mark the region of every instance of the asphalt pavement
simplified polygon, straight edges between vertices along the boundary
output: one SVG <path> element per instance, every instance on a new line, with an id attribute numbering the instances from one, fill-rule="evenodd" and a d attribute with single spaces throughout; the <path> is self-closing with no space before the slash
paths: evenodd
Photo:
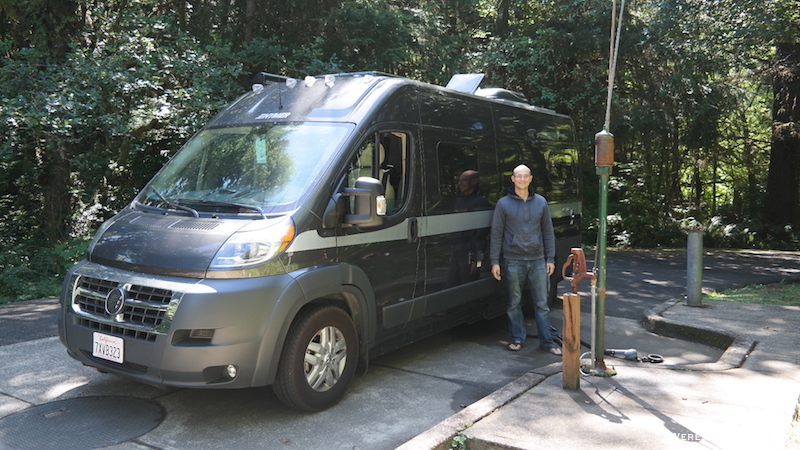
<path id="1" fill-rule="evenodd" d="M 686 293 L 687 254 L 686 249 L 663 249 L 653 250 L 609 249 L 607 256 L 607 295 L 606 316 L 623 317 L 639 320 L 644 312 L 670 299 L 683 297 Z M 703 292 L 710 292 L 756 284 L 761 284 L 800 279 L 800 252 L 781 252 L 753 250 L 707 249 L 703 255 Z M 587 259 L 593 258 L 595 253 L 586 251 Z M 584 280 L 582 288 L 586 288 L 588 282 Z M 594 267 L 590 261 L 587 266 Z"/>
<path id="2" fill-rule="evenodd" d="M 572 448 L 587 444 L 613 448 L 673 448 L 691 445 L 707 448 L 785 448 L 800 389 L 797 370 L 800 365 L 800 309 L 711 302 L 704 308 L 690 308 L 675 300 L 685 293 L 686 252 L 678 250 L 609 252 L 606 328 L 606 348 L 635 349 L 638 356 L 663 355 L 664 363 L 636 362 L 609 356 L 605 361 L 618 372 L 614 377 L 581 376 L 579 391 L 564 390 L 560 359 L 539 351 L 533 341 L 517 353 L 503 350 L 504 320 L 455 328 L 375 360 L 366 376 L 356 379 L 342 403 L 318 414 L 300 414 L 281 407 L 268 388 L 237 390 L 162 390 L 87 369 L 68 357 L 57 338 L 54 318 L 58 306 L 54 298 L 0 306 L 0 448 L 77 448 L 164 449 L 236 447 L 257 448 L 427 449 L 450 448 L 455 441 L 470 449 L 507 448 Z M 800 280 L 800 252 L 714 251 L 704 253 L 704 291 L 758 283 Z M 585 305 L 581 317 L 581 336 L 590 337 L 591 318 Z M 553 310 L 553 324 L 560 329 L 560 309 Z"/>

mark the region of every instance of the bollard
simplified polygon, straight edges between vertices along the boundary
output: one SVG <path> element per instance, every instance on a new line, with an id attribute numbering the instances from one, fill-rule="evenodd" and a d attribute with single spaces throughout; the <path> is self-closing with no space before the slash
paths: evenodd
<path id="1" fill-rule="evenodd" d="M 699 307 L 702 306 L 702 284 L 703 262 L 703 231 L 690 231 L 688 234 L 687 257 L 687 306 Z"/>
<path id="2" fill-rule="evenodd" d="M 580 386 L 580 378 L 581 374 L 580 365 L 581 342 L 580 337 L 580 295 L 573 293 L 565 293 L 563 296 L 563 311 L 564 317 L 562 347 L 562 388 L 569 390 L 579 390 Z"/>

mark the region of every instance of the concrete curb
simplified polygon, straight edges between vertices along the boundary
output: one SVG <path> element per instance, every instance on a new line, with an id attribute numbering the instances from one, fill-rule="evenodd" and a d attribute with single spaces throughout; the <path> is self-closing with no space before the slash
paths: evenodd
<path id="1" fill-rule="evenodd" d="M 539 384 L 551 376 L 560 373 L 562 369 L 562 363 L 558 362 L 531 371 L 455 414 L 400 446 L 397 450 L 417 450 L 421 449 L 438 450 L 451 449 L 453 440 L 460 435 L 468 436 L 468 428 Z M 726 332 L 708 327 L 680 323 L 663 317 L 663 313 L 682 301 L 673 299 L 643 313 L 641 323 L 646 330 L 659 335 L 687 340 L 725 350 L 717 362 L 685 365 L 665 365 L 657 364 L 650 367 L 661 367 L 665 369 L 699 371 L 720 371 L 741 367 L 758 342 L 742 336 L 732 335 Z"/>
<path id="2" fill-rule="evenodd" d="M 668 368 L 676 368 L 682 370 L 705 371 L 719 371 L 742 367 L 748 356 L 754 349 L 758 342 L 746 336 L 735 334 L 705 326 L 682 323 L 662 317 L 664 312 L 681 303 L 680 299 L 671 299 L 645 312 L 642 317 L 641 323 L 645 330 L 663 336 L 677 338 L 706 345 L 725 350 L 717 362 L 676 366 L 664 366 Z"/>
<path id="3" fill-rule="evenodd" d="M 562 362 L 557 362 L 528 372 L 522 376 L 458 412 L 397 448 L 399 450 L 417 450 L 421 449 L 440 450 L 452 449 L 451 444 L 456 437 L 475 423 L 488 416 L 501 407 L 507 404 L 551 376 L 561 372 Z"/>

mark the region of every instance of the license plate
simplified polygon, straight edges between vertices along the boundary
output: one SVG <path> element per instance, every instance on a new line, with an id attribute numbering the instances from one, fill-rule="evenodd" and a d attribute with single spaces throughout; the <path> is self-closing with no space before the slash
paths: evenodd
<path id="1" fill-rule="evenodd" d="M 94 331 L 93 336 L 93 356 L 99 358 L 122 364 L 124 361 L 124 340 L 121 338 L 100 333 Z"/>

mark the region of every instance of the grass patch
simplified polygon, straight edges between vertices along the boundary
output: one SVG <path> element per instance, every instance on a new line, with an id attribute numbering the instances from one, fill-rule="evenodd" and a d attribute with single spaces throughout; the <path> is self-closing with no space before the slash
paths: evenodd
<path id="1" fill-rule="evenodd" d="M 800 306 L 800 283 L 795 283 L 781 282 L 763 285 L 752 285 L 742 288 L 726 290 L 705 295 L 703 295 L 703 299 L 710 300 L 769 305 L 792 306 Z"/>

